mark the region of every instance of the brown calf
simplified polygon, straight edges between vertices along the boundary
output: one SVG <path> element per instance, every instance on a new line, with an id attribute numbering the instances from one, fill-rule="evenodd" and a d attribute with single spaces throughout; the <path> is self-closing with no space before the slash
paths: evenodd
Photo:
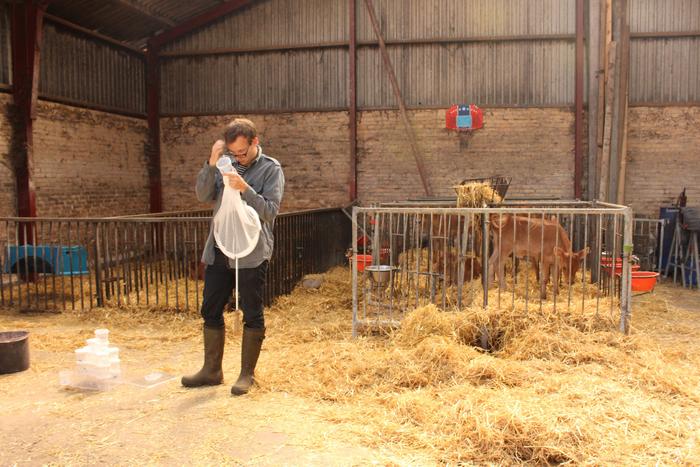
<path id="1" fill-rule="evenodd" d="M 582 259 L 588 252 L 588 247 L 576 253 L 571 250 L 571 243 L 565 230 L 556 220 L 523 217 L 510 214 L 491 215 L 490 227 L 494 242 L 494 250 L 489 260 L 489 286 L 498 272 L 501 287 L 505 286 L 504 269 L 505 259 L 512 254 L 516 258 L 528 257 L 537 261 L 542 261 L 539 265 L 540 294 L 542 299 L 546 299 L 546 286 L 549 281 L 551 268 L 554 268 L 553 293 L 557 295 L 560 275 L 563 271 L 566 277 L 575 277 Z"/>
<path id="2" fill-rule="evenodd" d="M 434 273 L 444 274 L 445 285 L 450 286 L 459 282 L 459 270 L 460 264 L 459 255 L 455 248 L 450 248 L 445 252 L 441 251 L 437 252 L 433 258 L 432 265 Z M 461 281 L 464 283 L 481 277 L 481 263 L 478 258 L 471 256 L 467 256 L 462 259 L 462 276 Z"/>

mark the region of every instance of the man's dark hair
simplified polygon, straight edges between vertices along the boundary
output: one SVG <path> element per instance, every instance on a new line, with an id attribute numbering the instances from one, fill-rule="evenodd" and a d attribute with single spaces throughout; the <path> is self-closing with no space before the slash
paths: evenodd
<path id="1" fill-rule="evenodd" d="M 249 144 L 251 144 L 253 139 L 257 136 L 257 130 L 253 122 L 244 118 L 237 118 L 227 125 L 224 135 L 224 140 L 227 145 L 235 141 L 238 137 L 242 136 L 246 138 Z"/>

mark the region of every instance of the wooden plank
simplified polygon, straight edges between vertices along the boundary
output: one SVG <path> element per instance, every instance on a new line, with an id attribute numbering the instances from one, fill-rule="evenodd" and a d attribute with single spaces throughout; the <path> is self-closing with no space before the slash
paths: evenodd
<path id="1" fill-rule="evenodd" d="M 596 119 L 597 127 L 595 179 L 595 194 L 596 198 L 601 199 L 601 183 L 602 177 L 601 172 L 601 168 L 603 156 L 605 115 L 606 108 L 605 103 L 606 84 L 608 77 L 608 67 L 610 43 L 608 40 L 608 13 L 610 4 L 610 0 L 602 0 L 600 4 L 600 42 L 599 46 L 600 52 L 600 56 L 599 60 L 602 71 L 599 75 L 598 102 Z"/>
<path id="2" fill-rule="evenodd" d="M 612 98 L 615 80 L 614 76 L 616 72 L 616 58 L 618 45 L 616 41 L 610 42 L 605 94 L 606 95 L 604 125 L 603 136 L 603 147 L 601 152 L 600 175 L 600 181 L 598 199 L 602 201 L 608 201 L 608 186 L 610 167 L 611 134 L 612 126 L 613 100 Z"/>
<path id="3" fill-rule="evenodd" d="M 599 111 L 601 80 L 602 76 L 600 46 L 601 41 L 600 32 L 601 0 L 590 0 L 589 4 L 588 43 L 588 122 L 588 175 L 586 197 L 589 201 L 596 197 L 597 174 L 596 166 L 598 147 Z"/>
<path id="4" fill-rule="evenodd" d="M 620 82 L 621 110 L 620 133 L 621 133 L 619 155 L 618 182 L 616 197 L 617 204 L 624 204 L 624 199 L 627 158 L 627 141 L 628 119 L 629 83 L 630 49 L 630 39 L 629 24 L 623 24 L 620 64 Z"/>
<path id="5" fill-rule="evenodd" d="M 614 82 L 612 98 L 613 104 L 611 137 L 609 167 L 610 167 L 608 198 L 611 201 L 615 201 L 619 183 L 619 171 L 622 127 L 622 108 L 623 96 L 621 87 L 623 47 L 622 36 L 626 24 L 627 0 L 617 0 L 613 5 L 613 39 L 618 42 L 616 71 L 614 75 Z"/>

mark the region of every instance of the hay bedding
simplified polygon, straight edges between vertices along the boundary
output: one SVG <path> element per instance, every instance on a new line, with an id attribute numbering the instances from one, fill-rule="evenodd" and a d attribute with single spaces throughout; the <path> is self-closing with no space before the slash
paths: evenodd
<path id="1" fill-rule="evenodd" d="M 364 421 L 365 430 L 356 434 L 360 443 L 379 449 L 388 445 L 426 452 L 440 463 L 550 464 L 555 463 L 667 463 L 693 465 L 700 463 L 700 401 L 699 352 L 665 341 L 663 349 L 651 335 L 637 331 L 629 338 L 614 331 L 618 318 L 590 309 L 543 306 L 543 310 L 525 311 L 523 298 L 518 296 L 511 311 L 510 294 L 504 293 L 501 312 L 495 308 L 497 290 L 490 291 L 491 309 L 472 306 L 458 312 L 442 312 L 429 304 L 407 314 L 401 328 L 387 336 L 366 336 L 351 340 L 351 282 L 347 268 L 338 268 L 326 274 L 321 289 L 298 288 L 290 295 L 279 299 L 266 313 L 269 331 L 257 376 L 261 384 L 257 391 L 289 393 L 317 401 L 326 419 L 338 423 Z M 138 346 L 149 349 L 162 341 L 199 344 L 199 321 L 196 314 L 165 312 L 158 308 L 129 307 L 76 313 L 76 321 L 144 329 Z M 661 312 L 669 319 L 680 313 L 664 300 L 636 310 L 650 326 Z M 68 351 L 86 336 L 34 340 L 43 350 Z M 473 346 L 484 328 L 489 330 L 495 352 L 487 353 Z M 230 348 L 236 348 L 239 315 L 227 315 Z M 31 316 L 25 322 L 31 328 Z"/>
<path id="2" fill-rule="evenodd" d="M 457 194 L 457 207 L 480 208 L 489 203 L 499 204 L 503 201 L 498 193 L 497 193 L 490 184 L 483 182 L 472 182 L 453 187 Z"/>
<path id="3" fill-rule="evenodd" d="M 511 463 L 676 463 L 697 464 L 700 460 L 698 425 L 700 418 L 700 378 L 693 366 L 700 362 L 696 356 L 678 352 L 667 355 L 643 332 L 626 338 L 616 331 L 617 315 L 597 314 L 590 305 L 584 309 L 544 306 L 542 311 L 524 311 L 524 301 L 517 299 L 514 312 L 470 307 L 460 312 L 441 312 L 430 304 L 407 314 L 400 329 L 387 337 L 367 336 L 350 340 L 350 287 L 347 270 L 339 268 L 326 275 L 322 289 L 313 292 L 302 288 L 281 300 L 267 313 L 272 332 L 265 346 L 279 364 L 262 366 L 259 373 L 263 391 L 286 391 L 328 403 L 326 417 L 337 422 L 366 420 L 367 432 L 361 435 L 363 442 L 376 447 L 391 443 L 428 451 L 440 462 Z M 492 328 L 499 350 L 489 354 L 473 346 L 484 326 Z"/>

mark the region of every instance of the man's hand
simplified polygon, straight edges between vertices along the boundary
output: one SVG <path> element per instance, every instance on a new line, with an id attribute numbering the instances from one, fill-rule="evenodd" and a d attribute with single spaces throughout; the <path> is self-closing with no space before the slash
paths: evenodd
<path id="1" fill-rule="evenodd" d="M 216 166 L 216 162 L 221 156 L 224 152 L 225 148 L 225 142 L 222 140 L 217 140 L 212 147 L 209 163 L 210 166 Z"/>
<path id="2" fill-rule="evenodd" d="M 224 177 L 228 177 L 228 186 L 241 192 L 245 191 L 250 187 L 241 176 L 235 171 L 223 174 Z"/>

